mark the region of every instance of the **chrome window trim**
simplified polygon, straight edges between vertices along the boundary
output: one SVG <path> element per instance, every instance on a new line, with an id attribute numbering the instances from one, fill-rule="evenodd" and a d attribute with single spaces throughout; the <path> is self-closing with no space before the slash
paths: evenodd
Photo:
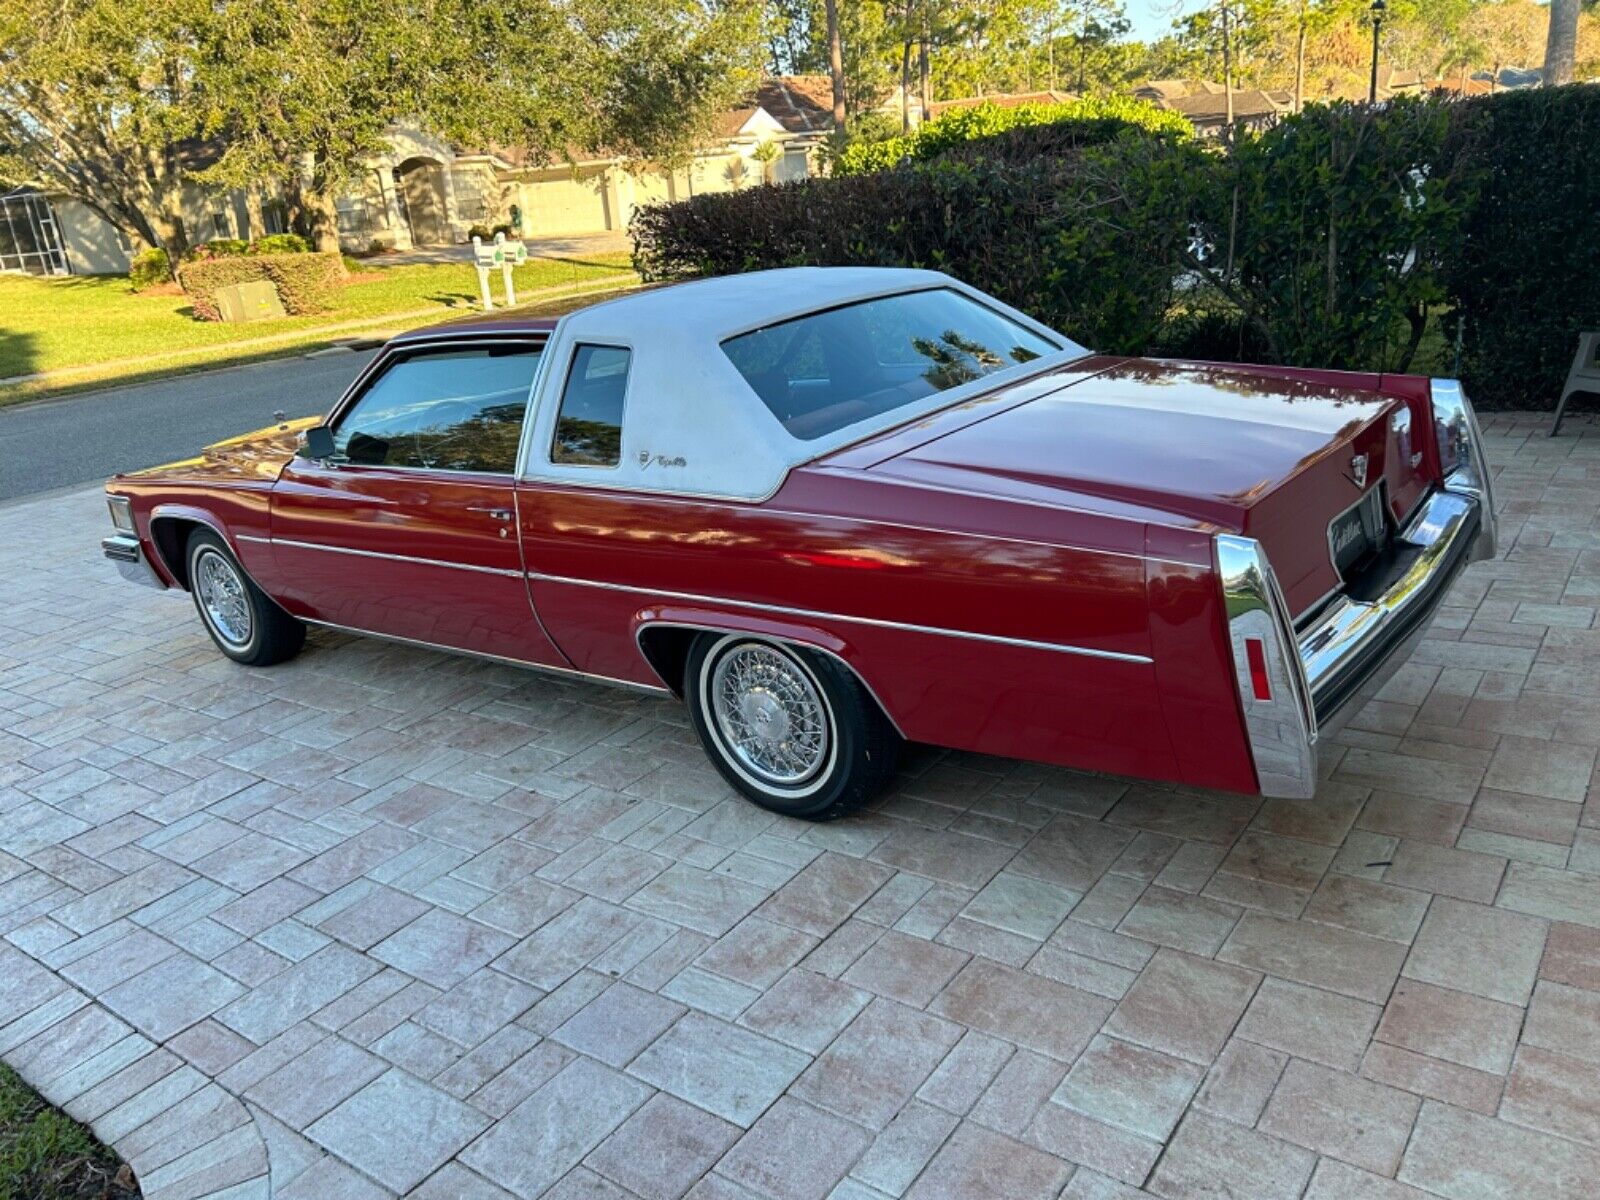
<path id="1" fill-rule="evenodd" d="M 458 336 L 437 340 L 424 339 L 386 344 L 356 377 L 323 418 L 322 425 L 332 430 L 385 370 L 397 360 L 437 351 L 466 348 L 480 348 L 487 344 L 505 343 L 529 345 L 538 350 L 539 358 L 525 399 L 517 456 L 510 471 L 470 471 L 447 468 L 411 467 L 402 465 L 331 463 L 326 465 L 339 470 L 382 470 L 418 474 L 478 475 L 513 481 L 518 477 L 521 454 L 533 413 L 533 405 L 554 331 L 509 332 L 499 330 L 469 337 Z"/>
<path id="2" fill-rule="evenodd" d="M 482 660 L 551 675 L 584 679 L 653 695 L 673 695 L 668 688 L 578 670 L 444 645 L 407 637 L 367 630 L 312 618 L 299 618 L 307 624 L 336 631 L 413 647 Z"/>
<path id="3" fill-rule="evenodd" d="M 1215 542 L 1233 664 L 1245 731 L 1262 794 L 1275 797 L 1307 799 L 1315 794 L 1318 728 L 1312 695 L 1286 602 L 1263 548 L 1256 539 L 1231 535 L 1218 535 Z M 1254 640 L 1262 643 L 1271 696 L 1264 700 L 1255 698 L 1246 642 Z"/>
<path id="4" fill-rule="evenodd" d="M 586 471 L 601 470 L 620 470 L 625 455 L 623 445 L 630 394 L 633 384 L 634 346 L 616 341 L 575 341 L 571 345 L 561 385 L 554 400 L 554 410 L 544 451 L 543 466 L 559 470 L 573 468 Z M 555 460 L 555 441 L 559 428 L 566 392 L 571 383 L 578 355 L 584 348 L 623 350 L 628 356 L 627 368 L 624 376 L 623 408 L 618 427 L 618 460 L 611 463 L 585 463 L 562 461 Z"/>

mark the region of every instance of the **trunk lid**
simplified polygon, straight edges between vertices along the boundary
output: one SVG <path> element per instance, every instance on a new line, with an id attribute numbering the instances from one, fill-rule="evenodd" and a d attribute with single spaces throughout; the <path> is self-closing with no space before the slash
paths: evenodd
<path id="1" fill-rule="evenodd" d="M 1423 465 L 1412 462 L 1395 414 L 1407 411 L 1406 402 L 1378 393 L 1376 376 L 1349 376 L 1350 383 L 1287 377 L 1248 367 L 1121 359 L 1106 369 L 1008 406 L 998 402 L 973 420 L 929 427 L 930 437 L 906 447 L 902 442 L 870 468 L 877 473 L 989 495 L 1089 507 L 1255 537 L 1264 544 L 1292 611 L 1298 615 L 1341 584 L 1328 540 L 1330 523 L 1376 487 L 1392 517 L 1404 515 L 1427 488 Z"/>

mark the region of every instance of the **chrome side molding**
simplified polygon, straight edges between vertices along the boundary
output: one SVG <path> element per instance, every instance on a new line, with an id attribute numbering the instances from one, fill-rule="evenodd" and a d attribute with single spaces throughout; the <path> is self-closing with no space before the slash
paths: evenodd
<path id="1" fill-rule="evenodd" d="M 1247 734 L 1262 793 L 1269 796 L 1306 799 L 1315 793 L 1317 720 L 1311 692 L 1284 596 L 1259 541 L 1234 535 L 1219 535 L 1215 541 L 1232 654 Z"/>

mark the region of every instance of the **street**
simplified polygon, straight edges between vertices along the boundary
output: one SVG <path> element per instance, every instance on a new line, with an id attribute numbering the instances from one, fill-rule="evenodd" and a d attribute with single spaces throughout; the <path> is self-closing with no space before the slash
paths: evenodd
<path id="1" fill-rule="evenodd" d="M 107 390 L 76 397 L 0 409 L 0 501 L 105 478 L 120 471 L 140 469 L 192 455 L 204 445 L 269 424 L 276 409 L 296 418 L 325 411 L 372 356 L 371 350 L 308 358 L 298 355 L 277 360 Z"/>

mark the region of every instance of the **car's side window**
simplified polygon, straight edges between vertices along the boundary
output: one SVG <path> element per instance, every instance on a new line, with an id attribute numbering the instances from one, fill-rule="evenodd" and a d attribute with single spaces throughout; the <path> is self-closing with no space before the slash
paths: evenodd
<path id="1" fill-rule="evenodd" d="M 396 358 L 339 419 L 334 430 L 335 462 L 408 468 L 512 474 L 514 470 L 529 393 L 542 347 L 529 342 L 418 351 Z"/>
<path id="2" fill-rule="evenodd" d="M 575 349 L 572 364 L 562 391 L 551 448 L 551 463 L 611 467 L 620 463 L 622 429 L 631 356 L 631 351 L 623 347 L 579 344 Z"/>

